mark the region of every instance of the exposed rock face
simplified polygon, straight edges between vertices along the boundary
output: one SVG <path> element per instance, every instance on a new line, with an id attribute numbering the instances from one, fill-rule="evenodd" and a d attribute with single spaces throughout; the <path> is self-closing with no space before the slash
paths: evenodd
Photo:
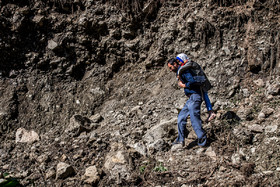
<path id="1" fill-rule="evenodd" d="M 126 1 L 116 0 L 106 1 L 77 0 L 65 1 L 57 0 L 39 1 L 1 0 L 0 5 L 0 139 L 0 181 L 6 181 L 4 173 L 9 173 L 13 177 L 17 177 L 22 185 L 49 186 L 81 186 L 86 185 L 113 186 L 117 184 L 121 186 L 184 186 L 197 185 L 214 186 L 218 184 L 222 186 L 279 186 L 279 153 L 280 85 L 279 81 L 280 59 L 279 1 L 248 0 L 244 1 L 229 0 L 189 1 Z M 177 136 L 176 118 L 187 98 L 177 85 L 176 76 L 165 67 L 166 60 L 183 52 L 200 64 L 214 87 L 209 92 L 210 99 L 218 116 L 213 122 L 203 125 L 208 134 L 210 145 L 207 149 L 196 147 L 195 134 L 191 131 L 186 140 L 186 148 L 172 151 L 170 144 Z M 207 111 L 203 103 L 201 115 L 204 121 L 207 117 Z M 189 118 L 187 128 L 192 129 Z"/>

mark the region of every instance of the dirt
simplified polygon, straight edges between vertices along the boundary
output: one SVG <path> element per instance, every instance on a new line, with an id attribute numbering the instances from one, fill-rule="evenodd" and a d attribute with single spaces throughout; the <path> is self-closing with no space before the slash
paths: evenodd
<path id="1" fill-rule="evenodd" d="M 13 1 L 0 1 L 0 126 L 0 170 L 1 178 L 5 178 L 7 173 L 25 186 L 204 186 L 278 186 L 280 176 L 279 155 L 279 111 L 280 95 L 279 70 L 280 48 L 279 15 L 280 5 L 279 1 L 250 0 L 246 1 L 162 1 L 65 1 L 59 0 L 37 1 Z M 177 135 L 176 115 L 188 98 L 177 85 L 175 75 L 168 70 L 165 64 L 168 59 L 183 52 L 200 64 L 214 87 L 208 92 L 217 116 L 214 121 L 202 123 L 208 135 L 208 147 L 200 147 L 195 144 L 196 138 L 188 119 L 187 129 L 191 131 L 186 140 L 186 146 L 179 150 L 173 150 L 171 144 Z M 75 172 L 59 174 L 62 168 L 58 168 L 60 161 L 69 165 Z M 86 180 L 85 171 L 92 166 L 98 170 L 91 173 L 91 180 Z M 207 111 L 203 103 L 201 113 L 203 121 L 208 117 Z M 21 128 L 25 129 L 27 133 L 16 136 Z M 38 134 L 39 140 L 35 136 L 31 131 Z"/>

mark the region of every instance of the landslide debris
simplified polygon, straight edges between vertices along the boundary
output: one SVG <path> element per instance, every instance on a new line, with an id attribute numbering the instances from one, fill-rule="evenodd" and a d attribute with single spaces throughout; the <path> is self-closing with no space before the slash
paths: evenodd
<path id="1" fill-rule="evenodd" d="M 278 186 L 280 177 L 279 154 L 279 114 L 280 92 L 279 73 L 280 45 L 279 18 L 280 6 L 279 1 L 248 0 L 244 1 L 223 1 L 219 0 L 201 1 L 106 1 L 60 0 L 36 1 L 2 0 L 0 4 L 0 104 L 0 186 L 9 179 L 14 179 L 24 186 L 184 186 L 194 185 L 215 186 Z M 195 134 L 191 131 L 186 140 L 186 147 L 179 150 L 173 150 L 170 143 L 176 138 L 177 132 L 176 122 L 178 113 L 187 99 L 177 86 L 175 76 L 164 67 L 166 60 L 182 52 L 187 53 L 190 58 L 200 63 L 214 86 L 209 92 L 210 98 L 218 117 L 210 123 L 203 124 L 208 134 L 210 146 L 203 148 L 196 146 Z M 202 108 L 202 120 L 207 119 L 207 111 L 203 103 Z M 188 130 L 192 129 L 189 121 Z"/>

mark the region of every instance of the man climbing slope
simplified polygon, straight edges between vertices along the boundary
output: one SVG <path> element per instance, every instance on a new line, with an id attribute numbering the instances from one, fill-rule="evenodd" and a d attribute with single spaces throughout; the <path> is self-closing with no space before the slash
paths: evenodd
<path id="1" fill-rule="evenodd" d="M 201 90 L 200 86 L 195 83 L 197 83 L 194 76 L 190 70 L 191 69 L 185 69 L 187 70 L 183 71 L 181 76 L 178 82 L 179 87 L 184 88 L 185 95 L 189 98 L 183 108 L 180 112 L 178 116 L 178 135 L 177 139 L 172 143 L 175 144 L 181 144 L 183 147 L 185 143 L 185 135 L 187 131 L 186 129 L 187 117 L 190 116 L 191 123 L 194 130 L 197 136 L 198 140 L 198 142 L 197 142 L 199 146 L 205 146 L 207 142 L 207 138 L 205 130 L 202 127 L 202 122 L 200 116 L 200 110 L 202 101 L 202 97 Z M 167 64 L 170 70 L 171 71 L 175 73 L 177 75 L 180 68 L 179 62 L 175 59 L 170 59 Z"/>

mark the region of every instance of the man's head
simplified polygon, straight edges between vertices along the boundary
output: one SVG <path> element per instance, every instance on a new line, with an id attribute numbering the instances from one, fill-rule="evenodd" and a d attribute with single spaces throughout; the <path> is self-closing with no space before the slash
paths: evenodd
<path id="1" fill-rule="evenodd" d="M 180 65 L 179 66 L 179 61 L 176 59 L 172 58 L 167 61 L 168 68 L 169 66 L 170 71 L 172 71 L 176 73 Z"/>

